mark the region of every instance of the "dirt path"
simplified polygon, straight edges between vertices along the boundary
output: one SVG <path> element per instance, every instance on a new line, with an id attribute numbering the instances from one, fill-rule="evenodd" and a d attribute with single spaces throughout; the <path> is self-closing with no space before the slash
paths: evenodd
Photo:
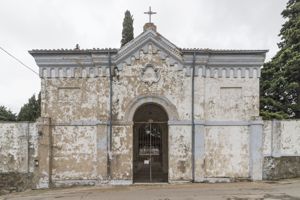
<path id="1" fill-rule="evenodd" d="M 99 199 L 104 200 L 179 200 L 197 200 L 201 199 L 206 200 L 215 200 L 219 199 L 232 200 L 272 200 L 276 199 L 289 200 L 300 200 L 300 179 L 290 179 L 292 180 L 287 180 L 275 182 L 252 182 L 230 183 L 206 184 L 179 184 L 143 185 L 121 186 L 109 186 L 87 187 L 81 187 L 62 189 L 40 190 L 35 190 L 1 196 L 0 195 L 0 200 L 48 200 L 52 199 L 59 200 L 80 200 L 84 199 L 93 200 Z"/>

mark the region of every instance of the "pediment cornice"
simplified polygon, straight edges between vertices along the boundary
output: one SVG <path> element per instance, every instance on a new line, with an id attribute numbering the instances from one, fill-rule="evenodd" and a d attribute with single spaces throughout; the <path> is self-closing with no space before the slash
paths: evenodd
<path id="1" fill-rule="evenodd" d="M 117 66 L 121 63 L 124 63 L 131 64 L 127 62 L 129 61 L 133 55 L 136 59 L 139 59 L 139 54 L 142 49 L 143 53 L 148 53 L 148 48 L 146 47 L 150 44 L 158 51 L 164 60 L 166 56 L 173 58 L 177 63 L 182 63 L 183 61 L 182 55 L 181 51 L 177 47 L 162 36 L 156 32 L 152 30 L 147 30 L 140 35 L 136 38 L 121 48 L 115 56 L 114 58 L 114 62 Z"/>

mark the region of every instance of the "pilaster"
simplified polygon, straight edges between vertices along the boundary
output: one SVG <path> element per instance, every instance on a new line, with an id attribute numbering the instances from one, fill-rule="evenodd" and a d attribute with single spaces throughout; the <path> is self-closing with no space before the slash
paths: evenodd
<path id="1" fill-rule="evenodd" d="M 34 161 L 35 165 L 35 178 L 36 188 L 38 189 L 43 188 L 47 188 L 51 187 L 52 165 L 52 142 L 51 123 L 51 119 L 46 117 L 41 117 L 37 120 L 38 138 L 38 155 L 36 160 Z"/>
<path id="2" fill-rule="evenodd" d="M 262 151 L 263 143 L 263 122 L 260 117 L 255 117 L 253 121 L 250 122 L 250 163 L 249 161 L 250 167 L 250 175 L 251 179 L 255 181 L 258 180 L 262 180 L 263 168 L 263 155 Z"/>
<path id="3" fill-rule="evenodd" d="M 204 133 L 205 129 L 204 125 L 195 125 L 195 135 L 193 139 L 194 139 L 195 145 L 194 153 L 195 159 L 195 182 L 201 182 L 204 180 L 205 172 L 205 162 L 204 164 L 205 156 L 205 142 Z"/>

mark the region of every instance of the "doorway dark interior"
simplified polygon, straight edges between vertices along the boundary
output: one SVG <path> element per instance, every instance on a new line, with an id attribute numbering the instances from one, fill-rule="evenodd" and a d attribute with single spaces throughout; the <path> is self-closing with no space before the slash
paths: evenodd
<path id="1" fill-rule="evenodd" d="M 147 103 L 139 107 L 135 113 L 134 117 L 133 136 L 133 182 L 168 182 L 168 124 L 167 126 L 168 118 L 167 114 L 162 107 L 156 104 L 151 103 Z"/>

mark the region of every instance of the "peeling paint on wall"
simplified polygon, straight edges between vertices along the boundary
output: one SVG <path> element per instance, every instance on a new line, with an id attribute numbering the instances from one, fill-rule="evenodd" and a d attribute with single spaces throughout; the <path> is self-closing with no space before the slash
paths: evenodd
<path id="1" fill-rule="evenodd" d="M 37 154 L 37 139 L 36 141 L 37 133 L 34 123 L 21 123 L 7 122 L 5 123 L 0 123 L 0 162 L 1 160 L 0 168 L 0 172 L 23 172 L 21 173 L 33 172 L 33 160 Z"/>
<path id="2" fill-rule="evenodd" d="M 169 179 L 172 181 L 192 180 L 191 161 L 191 127 L 189 126 L 170 126 L 169 129 Z"/>
<path id="3" fill-rule="evenodd" d="M 248 127 L 217 127 L 209 126 L 211 127 L 206 127 L 205 132 L 205 177 L 234 177 L 236 178 L 241 177 L 247 178 L 249 176 L 249 137 Z"/>
<path id="4" fill-rule="evenodd" d="M 97 164 L 98 158 L 101 159 L 97 153 L 97 136 L 96 127 L 68 126 L 57 126 L 52 128 L 53 142 L 53 180 L 84 179 L 97 179 Z M 101 156 L 106 157 L 105 153 Z M 101 175 L 105 177 L 105 174 Z"/>

